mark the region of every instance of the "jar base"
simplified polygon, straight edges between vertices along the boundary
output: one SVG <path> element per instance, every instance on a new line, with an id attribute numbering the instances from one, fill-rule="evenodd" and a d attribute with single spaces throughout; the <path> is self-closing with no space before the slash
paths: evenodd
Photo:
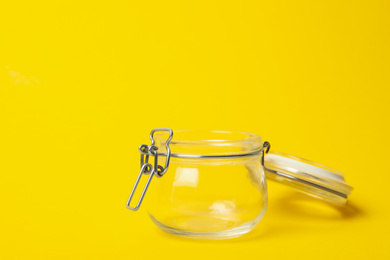
<path id="1" fill-rule="evenodd" d="M 193 232 L 180 229 L 171 227 L 164 224 L 159 221 L 151 215 L 149 214 L 150 217 L 155 224 L 163 231 L 170 234 L 184 237 L 188 238 L 199 239 L 207 239 L 216 240 L 236 238 L 246 234 L 254 229 L 255 226 L 259 223 L 262 218 L 264 214 L 262 214 L 255 220 L 251 222 L 248 222 L 238 227 L 233 228 L 222 231 L 214 232 Z"/>

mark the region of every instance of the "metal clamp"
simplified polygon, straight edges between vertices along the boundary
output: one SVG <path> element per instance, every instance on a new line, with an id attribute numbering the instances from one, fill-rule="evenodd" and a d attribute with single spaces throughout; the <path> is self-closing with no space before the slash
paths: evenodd
<path id="1" fill-rule="evenodd" d="M 141 168 L 135 183 L 133 187 L 130 195 L 127 201 L 126 208 L 137 212 L 142 202 L 146 192 L 153 177 L 154 176 L 158 177 L 162 177 L 167 171 L 169 166 L 170 161 L 171 151 L 169 147 L 169 143 L 173 137 L 173 133 L 172 129 L 168 128 L 155 128 L 150 132 L 151 145 L 146 145 L 144 144 L 139 147 L 139 151 L 141 155 Z M 165 131 L 169 132 L 169 136 L 165 143 L 166 151 L 167 149 L 165 167 L 158 165 L 158 155 L 157 151 L 159 147 L 155 146 L 154 133 L 160 131 Z M 132 208 L 130 205 L 132 198 L 135 192 L 141 178 L 142 174 L 146 175 L 150 175 L 144 187 L 141 195 L 136 206 Z M 154 165 L 148 162 L 150 156 L 154 156 Z"/>
<path id="2" fill-rule="evenodd" d="M 268 141 L 264 141 L 266 142 L 263 142 L 262 151 L 263 151 L 261 161 L 263 168 L 268 170 L 270 170 L 265 167 L 265 162 L 264 155 L 269 152 L 271 146 L 269 142 Z"/>

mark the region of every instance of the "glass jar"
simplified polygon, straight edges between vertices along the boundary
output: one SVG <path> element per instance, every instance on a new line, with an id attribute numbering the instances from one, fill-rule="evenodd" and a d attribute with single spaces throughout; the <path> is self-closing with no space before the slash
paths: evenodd
<path id="1" fill-rule="evenodd" d="M 267 189 L 264 171 L 260 162 L 262 150 L 262 141 L 260 136 L 242 132 L 212 131 L 177 131 L 174 138 L 170 143 L 172 153 L 168 172 L 161 178 L 155 178 L 151 196 L 148 200 L 148 212 L 154 223 L 166 232 L 194 237 L 220 238 L 233 237 L 247 233 L 255 227 L 263 217 L 267 206 Z M 155 136 L 157 149 L 165 153 L 165 144 L 168 137 L 164 132 Z"/>
<path id="2" fill-rule="evenodd" d="M 155 224 L 164 231 L 173 234 L 197 238 L 219 239 L 236 237 L 249 232 L 260 222 L 264 215 L 267 207 L 267 189 L 266 178 L 280 182 L 307 194 L 340 205 L 345 204 L 352 189 L 346 182 L 342 173 L 318 164 L 296 157 L 281 153 L 271 153 L 264 158 L 270 147 L 269 142 L 263 142 L 260 136 L 250 133 L 234 131 L 174 131 L 168 129 L 154 129 L 150 134 L 151 145 L 141 145 L 139 149 L 141 156 L 141 169 L 137 179 L 127 203 L 127 207 L 132 210 L 137 210 L 140 206 L 153 177 L 157 176 L 148 195 L 148 213 Z M 133 208 L 130 203 L 142 176 L 149 175 L 137 205 Z M 149 162 L 149 157 L 153 158 L 153 162 Z"/>

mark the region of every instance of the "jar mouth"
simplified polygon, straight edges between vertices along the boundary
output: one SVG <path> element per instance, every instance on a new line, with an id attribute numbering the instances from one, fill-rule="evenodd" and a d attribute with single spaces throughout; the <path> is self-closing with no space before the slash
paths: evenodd
<path id="1" fill-rule="evenodd" d="M 173 137 L 169 144 L 172 153 L 171 157 L 192 158 L 211 158 L 240 157 L 260 154 L 262 147 L 262 140 L 260 136 L 255 134 L 238 131 L 227 131 L 205 130 L 180 130 L 178 131 L 173 131 Z M 167 133 L 163 132 L 155 135 L 156 145 L 159 149 L 159 153 L 163 154 L 166 152 L 165 143 L 168 137 Z"/>

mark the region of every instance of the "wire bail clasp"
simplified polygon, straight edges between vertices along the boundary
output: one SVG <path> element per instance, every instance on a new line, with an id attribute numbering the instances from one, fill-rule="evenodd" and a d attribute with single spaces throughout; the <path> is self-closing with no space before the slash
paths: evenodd
<path id="1" fill-rule="evenodd" d="M 127 201 L 126 208 L 137 212 L 142 202 L 146 192 L 154 175 L 159 178 L 163 176 L 167 171 L 169 166 L 171 153 L 169 143 L 173 137 L 173 133 L 172 129 L 168 128 L 155 128 L 150 132 L 151 145 L 146 145 L 144 144 L 139 147 L 139 151 L 141 155 L 141 168 L 135 183 L 133 187 L 130 195 Z M 165 131 L 169 132 L 169 136 L 165 143 L 166 151 L 167 149 L 165 167 L 158 165 L 158 148 L 155 144 L 155 141 L 153 137 L 155 132 L 159 132 L 160 131 Z M 132 208 L 130 205 L 132 198 L 138 185 L 142 175 L 150 175 L 145 185 L 141 195 L 136 206 Z M 150 155 L 154 157 L 154 165 L 149 163 L 149 159 Z"/>
<path id="2" fill-rule="evenodd" d="M 264 155 L 268 153 L 271 147 L 270 143 L 268 141 L 264 141 L 266 142 L 263 142 L 262 151 L 263 149 L 261 161 L 262 165 L 266 170 L 267 168 L 265 166 L 265 164 Z"/>

